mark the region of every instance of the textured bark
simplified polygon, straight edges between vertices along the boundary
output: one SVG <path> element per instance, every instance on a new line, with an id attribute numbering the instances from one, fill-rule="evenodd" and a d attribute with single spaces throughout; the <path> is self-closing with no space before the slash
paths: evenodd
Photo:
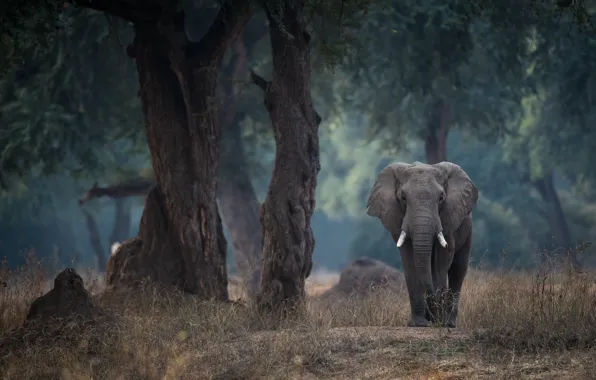
<path id="1" fill-rule="evenodd" d="M 112 255 L 108 261 L 106 271 L 106 283 L 109 287 L 122 285 L 129 286 L 136 286 L 141 281 L 147 278 L 163 285 L 186 289 L 184 261 L 182 255 L 176 253 L 181 251 L 180 242 L 173 233 L 164 202 L 164 196 L 156 185 L 147 196 L 140 224 L 138 236 L 124 242 L 116 253 Z M 227 244 L 224 237 L 220 218 L 217 214 L 216 227 L 217 243 L 220 248 L 215 254 L 219 256 L 219 260 L 225 264 L 225 253 Z M 225 272 L 225 268 L 215 268 L 221 270 Z"/>
<path id="2" fill-rule="evenodd" d="M 446 101 L 439 99 L 432 104 L 426 131 L 426 135 L 424 136 L 426 160 L 428 164 L 435 164 L 443 161 L 447 161 L 447 149 L 446 147 L 449 128 L 450 108 Z"/>
<path id="3" fill-rule="evenodd" d="M 569 256 L 570 264 L 577 268 L 581 266 L 577 258 L 576 253 L 572 248 L 572 238 L 566 218 L 561 206 L 559 198 L 554 185 L 553 177 L 553 173 L 551 172 L 539 179 L 532 182 L 541 196 L 546 206 L 546 216 L 550 232 L 555 241 L 555 248 L 564 248 Z"/>
<path id="4" fill-rule="evenodd" d="M 146 277 L 168 285 L 173 285 L 204 299 L 228 299 L 225 254 L 226 245 L 216 204 L 217 173 L 219 160 L 220 131 L 217 102 L 217 88 L 218 72 L 224 53 L 251 16 L 251 2 L 237 0 L 224 3 L 211 27 L 201 41 L 194 43 L 188 41 L 184 27 L 184 14 L 167 7 L 154 13 L 141 15 L 134 14 L 135 39 L 128 52 L 136 61 L 140 85 L 140 94 L 153 170 L 157 184 L 148 195 L 137 238 L 129 240 L 111 257 L 106 278 L 109 286 L 132 283 Z"/>
<path id="5" fill-rule="evenodd" d="M 133 286 L 142 280 L 146 278 L 168 285 L 184 289 L 185 281 L 183 268 L 184 263 L 180 254 L 180 243 L 175 237 L 168 219 L 167 211 L 164 202 L 164 197 L 157 185 L 148 193 L 140 223 L 138 236 L 123 243 L 120 247 L 109 259 L 106 270 L 106 283 L 109 287 L 122 285 Z"/>
<path id="6" fill-rule="evenodd" d="M 232 244 L 235 262 L 245 290 L 248 297 L 253 299 L 258 291 L 261 268 L 263 240 L 259 218 L 259 202 L 251 180 L 249 167 L 242 139 L 242 132 L 239 124 L 244 118 L 245 114 L 238 111 L 237 106 L 239 99 L 235 89 L 235 84 L 242 81 L 242 77 L 247 69 L 248 58 L 247 51 L 253 47 L 267 32 L 267 28 L 257 23 L 251 23 L 244 31 L 242 38 L 238 38 L 234 45 L 234 54 L 230 64 L 223 68 L 224 75 L 232 80 L 227 81 L 223 80 L 220 85 L 222 96 L 221 116 L 222 124 L 222 144 L 218 188 L 218 199 L 222 218 L 228 229 Z"/>
<path id="7" fill-rule="evenodd" d="M 305 295 L 305 280 L 310 274 L 312 267 L 312 255 L 315 242 L 310 224 L 310 219 L 315 207 L 315 191 L 320 168 L 318 130 L 321 119 L 313 106 L 310 91 L 310 79 L 311 73 L 309 43 L 310 37 L 306 31 L 302 16 L 304 1 L 296 0 L 286 0 L 275 7 L 264 6 L 270 23 L 270 34 L 273 59 L 273 76 L 270 84 L 253 73 L 253 80 L 265 90 L 265 105 L 269 113 L 275 134 L 276 154 L 273 172 L 266 199 L 261 209 L 261 222 L 264 239 L 261 291 L 258 297 L 258 304 L 263 309 L 283 311 L 299 306 Z"/>

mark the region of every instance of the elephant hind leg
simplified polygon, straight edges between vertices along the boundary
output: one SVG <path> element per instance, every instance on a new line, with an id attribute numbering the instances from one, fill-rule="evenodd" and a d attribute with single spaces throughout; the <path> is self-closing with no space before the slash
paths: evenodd
<path id="1" fill-rule="evenodd" d="M 458 315 L 459 305 L 459 300 L 463 282 L 468 270 L 472 241 L 472 235 L 470 232 L 464 244 L 455 254 L 448 272 L 449 291 L 447 293 L 444 300 L 447 311 L 447 317 L 444 323 L 446 327 L 456 327 L 456 323 Z"/>
<path id="2" fill-rule="evenodd" d="M 453 253 L 446 255 L 444 250 L 435 242 L 433 246 L 432 257 L 432 265 L 433 281 L 436 291 L 434 298 L 435 304 L 429 309 L 427 309 L 426 317 L 434 324 L 444 324 L 444 322 L 448 317 L 448 311 L 446 308 L 445 298 L 449 292 L 448 285 L 448 269 L 450 268 L 453 258 Z"/>

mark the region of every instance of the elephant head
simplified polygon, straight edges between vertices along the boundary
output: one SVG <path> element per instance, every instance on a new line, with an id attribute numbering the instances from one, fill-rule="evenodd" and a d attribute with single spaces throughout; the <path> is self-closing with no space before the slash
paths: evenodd
<path id="1" fill-rule="evenodd" d="M 475 206 L 478 198 L 478 192 L 472 181 L 460 166 L 447 162 L 430 165 L 417 162 L 410 164 L 398 162 L 389 165 L 381 171 L 373 187 L 367 203 L 367 214 L 379 218 L 384 226 L 391 234 L 398 248 L 407 240 L 411 238 L 418 279 L 425 285 L 432 284 L 430 263 L 432 248 L 436 240 L 443 248 L 454 250 L 449 244 L 454 245 L 454 233 Z"/>

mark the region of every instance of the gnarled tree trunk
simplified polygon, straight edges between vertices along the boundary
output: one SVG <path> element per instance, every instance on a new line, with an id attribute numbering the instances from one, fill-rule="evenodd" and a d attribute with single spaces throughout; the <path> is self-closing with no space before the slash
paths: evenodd
<path id="1" fill-rule="evenodd" d="M 153 170 L 157 184 L 148 194 L 138 237 L 127 241 L 109 260 L 106 276 L 108 286 L 134 282 L 146 277 L 167 285 L 173 285 L 202 298 L 224 300 L 228 298 L 225 259 L 225 245 L 216 203 L 216 195 L 220 134 L 217 101 L 217 86 L 218 72 L 224 53 L 251 16 L 251 1 L 225 1 L 212 26 L 204 37 L 197 43 L 190 42 L 185 33 L 183 12 L 176 12 L 171 5 L 153 8 L 149 6 L 141 8 L 131 7 L 124 12 L 119 8 L 115 11 L 133 23 L 136 33 L 134 42 L 128 49 L 130 55 L 135 59 L 139 75 L 140 94 Z"/>
<path id="2" fill-rule="evenodd" d="M 575 252 L 572 248 L 572 240 L 570 230 L 557 193 L 554 184 L 553 173 L 550 172 L 541 178 L 533 181 L 534 186 L 542 198 L 545 204 L 547 220 L 550 232 L 555 241 L 554 243 L 555 249 L 561 248 L 565 249 L 570 261 L 571 265 L 577 268 L 581 267 Z"/>
<path id="3" fill-rule="evenodd" d="M 428 164 L 433 164 L 448 160 L 447 159 L 447 149 L 446 147 L 449 128 L 450 108 L 446 101 L 442 99 L 438 99 L 432 104 L 424 138 L 426 159 Z"/>
<path id="4" fill-rule="evenodd" d="M 264 6 L 270 25 L 270 34 L 273 59 L 273 79 L 268 83 L 253 72 L 253 79 L 265 92 L 265 105 L 269 113 L 275 134 L 276 152 L 274 168 L 266 199 L 261 210 L 261 222 L 264 240 L 261 286 L 258 303 L 261 308 L 283 311 L 299 306 L 305 295 L 305 280 L 311 273 L 314 241 L 310 220 L 315 207 L 315 191 L 320 168 L 318 130 L 321 119 L 313 106 L 310 91 L 310 78 L 311 74 L 309 42 L 310 37 L 305 28 L 302 15 L 304 0 L 281 0 L 280 6 Z"/>

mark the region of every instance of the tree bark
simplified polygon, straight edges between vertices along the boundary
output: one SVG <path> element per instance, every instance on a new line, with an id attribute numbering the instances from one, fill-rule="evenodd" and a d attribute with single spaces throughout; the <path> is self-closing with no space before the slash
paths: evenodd
<path id="1" fill-rule="evenodd" d="M 534 186 L 542 198 L 545 204 L 547 221 L 552 236 L 556 242 L 556 248 L 561 248 L 565 249 L 570 261 L 570 264 L 576 268 L 582 267 L 577 258 L 576 252 L 572 248 L 572 240 L 570 230 L 557 193 L 554 185 L 553 174 L 554 173 L 550 172 L 541 178 L 532 182 Z"/>
<path id="2" fill-rule="evenodd" d="M 136 60 L 140 86 L 140 94 L 153 170 L 157 184 L 148 194 L 138 237 L 127 241 L 110 259 L 106 276 L 108 286 L 134 282 L 146 277 L 166 285 L 172 285 L 205 299 L 227 300 L 228 296 L 225 257 L 226 246 L 216 203 L 217 174 L 219 159 L 220 128 L 217 111 L 217 89 L 218 71 L 224 54 L 251 16 L 251 1 L 231 0 L 223 3 L 214 22 L 203 38 L 197 43 L 190 42 L 184 31 L 184 12 L 176 12 L 171 5 L 156 9 L 128 7 L 123 3 L 116 9 L 110 8 L 100 9 L 129 19 L 135 27 L 135 39 L 128 49 L 129 55 Z M 92 7 L 108 6 L 108 1 L 90 2 Z"/>
<path id="3" fill-rule="evenodd" d="M 243 74 L 247 71 L 248 57 L 247 50 L 251 49 L 268 31 L 264 25 L 249 25 L 244 31 L 242 38 L 238 38 L 234 45 L 234 55 L 229 65 L 223 69 L 224 74 L 232 80 L 221 83 L 222 99 L 221 115 L 222 125 L 222 145 L 218 189 L 218 199 L 222 218 L 229 231 L 237 269 L 248 298 L 253 299 L 258 291 L 262 257 L 263 239 L 260 227 L 259 214 L 260 204 L 251 180 L 250 171 L 244 148 L 240 123 L 244 118 L 245 114 L 239 111 L 237 106 L 239 101 L 238 96 L 235 92 L 235 84 L 241 81 Z"/>
<path id="4" fill-rule="evenodd" d="M 434 164 L 447 160 L 447 138 L 449 129 L 450 115 L 450 108 L 446 101 L 442 99 L 437 99 L 431 107 L 431 109 L 424 138 L 426 159 L 428 164 Z"/>
<path id="5" fill-rule="evenodd" d="M 275 135 L 276 153 L 274 168 L 266 199 L 261 209 L 261 222 L 264 240 L 261 288 L 257 301 L 262 310 L 290 311 L 300 305 L 305 295 L 305 280 L 310 274 L 312 267 L 312 255 L 315 242 L 310 224 L 310 220 L 315 207 L 315 191 L 320 168 L 318 130 L 321 119 L 314 108 L 310 92 L 310 79 L 311 75 L 309 42 L 310 36 L 305 29 L 302 12 L 304 5 L 304 0 L 285 0 L 278 6 L 263 5 L 270 24 L 270 35 L 273 60 L 273 78 L 268 84 L 264 79 L 253 73 L 253 81 L 265 90 L 265 105 L 269 113 Z"/>
<path id="6" fill-rule="evenodd" d="M 213 67 L 206 65 L 199 71 L 193 71 L 184 60 L 167 60 L 169 52 L 159 48 L 167 43 L 157 32 L 157 25 L 144 26 L 137 26 L 134 47 L 139 76 L 146 131 L 153 168 L 160 194 L 156 199 L 157 204 L 162 203 L 164 223 L 168 228 L 157 232 L 151 247 L 141 247 L 149 260 L 159 256 L 164 247 L 172 247 L 172 254 L 181 254 L 182 274 L 174 274 L 173 284 L 183 288 L 186 292 L 197 294 L 206 298 L 227 299 L 227 281 L 225 267 L 225 254 L 217 244 L 215 194 L 218 147 L 220 135 L 216 119 L 213 114 L 217 105 L 211 102 L 215 95 L 216 74 Z M 148 216 L 152 210 L 145 210 Z M 146 207 L 155 205 L 149 202 Z M 175 67 L 176 73 L 170 67 Z"/>

